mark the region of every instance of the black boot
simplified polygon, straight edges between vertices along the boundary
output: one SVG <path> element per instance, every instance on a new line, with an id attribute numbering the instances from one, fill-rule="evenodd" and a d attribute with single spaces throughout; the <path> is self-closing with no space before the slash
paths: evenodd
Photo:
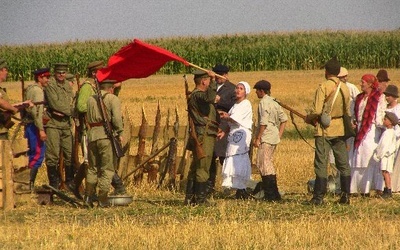
<path id="1" fill-rule="evenodd" d="M 214 204 L 207 200 L 207 182 L 195 182 L 194 186 L 195 186 L 196 203 L 200 205 L 210 206 Z"/>
<path id="2" fill-rule="evenodd" d="M 384 199 L 387 199 L 392 197 L 392 193 L 391 189 L 385 187 L 383 193 L 381 197 Z"/>
<path id="3" fill-rule="evenodd" d="M 344 204 L 349 205 L 350 203 L 350 190 L 351 176 L 342 176 L 341 174 L 340 178 L 341 190 L 341 195 L 339 200 L 339 204 Z"/>
<path id="4" fill-rule="evenodd" d="M 213 155 L 209 171 L 209 178 L 207 181 L 207 194 L 211 194 L 215 192 L 215 184 L 216 180 L 217 168 L 216 157 L 214 156 Z"/>
<path id="5" fill-rule="evenodd" d="M 327 179 L 325 178 L 316 177 L 315 182 L 313 194 L 313 198 L 310 200 L 310 204 L 315 205 L 322 205 L 324 196 L 326 194 L 327 188 Z"/>
<path id="6" fill-rule="evenodd" d="M 114 191 L 114 195 L 122 195 L 126 194 L 126 189 L 121 178 L 120 177 L 117 173 L 114 173 L 111 184 L 115 190 Z"/>
<path id="7" fill-rule="evenodd" d="M 49 185 L 53 187 L 54 188 L 59 189 L 60 183 L 60 177 L 56 166 L 47 166 L 47 173 L 49 181 Z"/>
<path id="8" fill-rule="evenodd" d="M 263 182 L 261 181 L 262 182 L 258 182 L 255 187 L 251 194 L 254 195 L 255 195 L 261 191 L 262 189 L 263 191 Z"/>
<path id="9" fill-rule="evenodd" d="M 185 196 L 184 205 L 195 205 L 196 203 L 194 188 L 194 181 L 192 180 L 188 180 L 187 183 L 186 188 L 186 192 Z"/>
<path id="10" fill-rule="evenodd" d="M 271 184 L 272 194 L 272 201 L 280 201 L 282 199 L 278 189 L 277 182 L 277 180 L 276 175 L 269 175 L 270 180 Z"/>
<path id="11" fill-rule="evenodd" d="M 29 189 L 32 193 L 34 190 L 34 183 L 38 172 L 38 168 L 34 168 L 30 169 L 30 178 L 29 185 Z"/>
<path id="12" fill-rule="evenodd" d="M 262 176 L 262 185 L 264 192 L 264 201 L 273 201 L 274 196 L 273 183 L 271 181 L 270 175 L 266 175 L 268 176 Z"/>
<path id="13" fill-rule="evenodd" d="M 250 196 L 245 189 L 238 189 L 236 190 L 235 199 L 240 199 L 245 200 L 250 198 Z"/>

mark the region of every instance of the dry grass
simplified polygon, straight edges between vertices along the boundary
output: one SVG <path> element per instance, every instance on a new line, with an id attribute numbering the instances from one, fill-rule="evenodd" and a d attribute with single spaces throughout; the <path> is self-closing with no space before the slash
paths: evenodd
<path id="1" fill-rule="evenodd" d="M 13 212 L 3 212 L 0 221 L 0 248 L 7 249 L 156 249 L 326 249 L 396 249 L 400 247 L 398 242 L 400 199 L 396 194 L 393 200 L 386 201 L 376 198 L 367 199 L 359 197 L 352 198 L 352 206 L 343 206 L 336 204 L 337 197 L 328 196 L 326 206 L 314 207 L 302 204 L 311 197 L 306 192 L 306 182 L 313 177 L 313 149 L 300 140 L 284 138 L 278 148 L 276 159 L 279 187 L 285 193 L 284 202 L 275 204 L 255 201 L 240 201 L 216 198 L 216 207 L 182 207 L 183 193 L 157 189 L 152 185 L 145 183 L 138 187 L 129 186 L 127 190 L 134 195 L 134 202 L 127 207 L 88 210 L 73 208 L 59 200 L 52 206 L 40 206 L 32 202 L 20 202 Z M 151 117 L 159 99 L 162 106 L 163 115 L 171 108 L 178 107 L 181 117 L 185 117 L 185 105 L 182 75 L 166 76 L 156 75 L 145 79 L 125 81 L 121 95 L 122 101 L 131 114 L 131 119 L 137 126 L 141 118 L 141 109 L 144 104 L 146 112 Z M 260 79 L 268 79 L 272 84 L 272 94 L 286 104 L 302 112 L 311 104 L 314 91 L 318 83 L 323 81 L 323 71 L 280 71 L 276 72 L 261 72 L 231 73 L 230 78 L 234 83 L 244 79 L 252 85 Z M 377 73 L 373 70 L 350 70 L 350 81 L 357 84 L 362 74 L 369 72 Z M 6 83 L 10 97 L 18 101 L 20 93 L 15 83 Z M 392 80 L 400 79 L 400 70 L 388 69 L 389 75 Z M 38 184 L 46 183 L 45 168 L 39 171 Z M 255 108 L 257 104 L 255 93 L 251 93 L 249 97 Z M 296 120 L 302 128 L 307 127 L 297 118 Z M 289 121 L 288 130 L 293 129 L 293 125 Z M 148 123 L 155 123 L 151 118 Z"/>

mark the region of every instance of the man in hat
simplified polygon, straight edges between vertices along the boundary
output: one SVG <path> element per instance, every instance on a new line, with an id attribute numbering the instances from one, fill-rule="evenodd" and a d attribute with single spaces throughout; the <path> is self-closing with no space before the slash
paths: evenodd
<path id="1" fill-rule="evenodd" d="M 378 88 L 382 94 L 384 92 L 386 88 L 389 83 L 390 79 L 389 79 L 387 71 L 384 69 L 380 69 L 377 74 L 376 76 L 378 80 L 379 84 Z"/>
<path id="2" fill-rule="evenodd" d="M 68 63 L 56 63 L 54 66 L 54 79 L 52 79 L 44 90 L 46 100 L 48 105 L 46 113 L 50 120 L 44 125 L 47 136 L 46 147 L 47 147 L 45 156 L 46 160 L 47 171 L 50 187 L 59 188 L 60 184 L 60 175 L 58 170 L 60 161 L 60 154 L 62 154 L 65 168 L 65 179 L 66 183 L 72 182 L 74 177 L 74 167 L 72 161 L 72 146 L 73 139 L 71 127 L 72 127 L 72 114 L 73 92 L 72 88 L 68 83 L 65 78 L 68 67 Z"/>
<path id="3" fill-rule="evenodd" d="M 75 76 L 73 74 L 69 73 L 66 74 L 66 79 L 70 86 L 73 88 L 73 87 L 75 83 L 74 84 Z"/>
<path id="4" fill-rule="evenodd" d="M 83 163 L 80 165 L 78 170 L 75 175 L 74 182 L 69 183 L 69 190 L 70 188 L 78 199 L 83 199 L 79 191 L 81 184 L 86 175 L 86 170 L 88 166 L 87 131 L 87 120 L 86 116 L 87 112 L 87 104 L 88 100 L 91 96 L 95 94 L 95 90 L 96 88 L 94 78 L 96 71 L 104 67 L 103 61 L 95 61 L 88 64 L 87 69 L 87 79 L 83 82 L 78 91 L 76 99 L 76 105 L 75 109 L 78 116 L 77 119 L 81 145 L 84 159 Z M 112 179 L 111 185 L 113 186 L 115 190 L 114 195 L 122 195 L 126 193 L 126 189 L 121 179 L 117 173 L 115 173 Z M 120 83 L 114 83 L 113 95 L 119 96 L 115 93 L 120 91 Z"/>
<path id="5" fill-rule="evenodd" d="M 264 191 L 264 201 L 277 201 L 281 200 L 281 196 L 278 190 L 276 174 L 276 170 L 273 163 L 273 158 L 276 147 L 280 140 L 284 131 L 288 117 L 283 111 L 281 106 L 270 96 L 271 86 L 270 82 L 264 80 L 260 80 L 255 84 L 254 88 L 256 91 L 257 96 L 260 100 L 258 107 L 258 124 L 253 143 L 254 147 L 258 148 L 257 155 L 257 166 L 261 174 L 262 180 L 261 186 Z"/>
<path id="6" fill-rule="evenodd" d="M 193 123 L 193 128 L 191 125 L 191 133 L 196 134 L 190 138 L 188 145 L 188 149 L 193 151 L 193 160 L 190 167 L 187 179 L 188 179 L 184 204 L 188 205 L 203 204 L 208 205 L 210 204 L 207 199 L 207 181 L 209 177 L 209 171 L 211 162 L 213 155 L 214 147 L 219 125 L 217 121 L 217 113 L 214 104 L 216 96 L 216 89 L 215 74 L 212 70 L 207 72 L 200 70 L 196 70 L 192 73 L 194 74 L 195 89 L 191 93 L 188 99 L 188 112 L 189 118 Z M 203 155 L 198 154 L 203 151 Z"/>
<path id="7" fill-rule="evenodd" d="M 217 89 L 217 93 L 215 101 L 215 107 L 219 113 L 219 111 L 228 112 L 236 102 L 235 85 L 229 81 L 228 76 L 229 69 L 226 65 L 218 64 L 212 69 L 216 74 L 223 76 L 224 78 L 216 76 Z M 227 140 L 228 134 L 225 134 L 223 138 L 217 140 L 215 144 L 214 153 L 211 163 L 208 182 L 208 193 L 210 193 L 214 190 L 217 172 L 217 164 L 216 159 L 218 158 L 221 165 L 223 164 L 225 157 L 227 146 Z M 226 120 L 220 120 L 220 127 L 224 132 L 228 128 L 228 124 Z"/>
<path id="8" fill-rule="evenodd" d="M 98 188 L 98 203 L 100 207 L 106 207 L 110 206 L 108 199 L 108 194 L 111 181 L 116 171 L 115 167 L 117 163 L 117 158 L 112 148 L 112 144 L 105 131 L 103 125 L 103 120 L 99 105 L 98 95 L 93 95 L 88 99 L 87 106 L 87 120 L 89 127 L 87 134 L 88 138 L 88 152 L 89 166 L 87 171 L 84 203 L 88 208 L 93 207 L 93 202 L 92 198 L 96 191 L 96 185 Z M 100 85 L 101 94 L 104 101 L 105 108 L 115 134 L 122 142 L 123 125 L 121 111 L 121 104 L 119 98 L 113 94 L 115 80 L 104 80 Z"/>
<path id="9" fill-rule="evenodd" d="M 15 114 L 20 111 L 19 109 L 12 105 L 9 101 L 10 101 L 5 88 L 0 87 L 0 108 L 3 110 L 0 110 L 0 140 L 8 140 L 8 128 L 6 124 L 7 124 L 8 119 L 4 116 L 3 112 L 7 112 L 13 114 Z M 0 58 L 0 83 L 1 83 L 6 80 L 8 73 L 8 68 L 7 64 L 5 60 Z M 22 103 L 23 104 L 26 106 L 33 106 L 33 103 L 29 100 L 26 101 Z M 20 103 L 17 105 L 22 104 Z"/>
<path id="10" fill-rule="evenodd" d="M 26 108 L 26 114 L 24 118 L 25 126 L 25 137 L 27 138 L 29 150 L 28 155 L 29 161 L 28 166 L 30 169 L 29 187 L 32 192 L 34 188 L 34 184 L 39 167 L 41 167 L 44 159 L 46 148 L 45 142 L 47 138 L 43 123 L 44 103 Z M 44 88 L 48 85 L 50 77 L 50 68 L 41 68 L 33 71 L 35 83 L 27 87 L 24 100 L 31 100 L 34 102 L 44 102 Z"/>
<path id="11" fill-rule="evenodd" d="M 350 96 L 348 86 L 340 84 L 340 88 L 338 93 L 334 102 L 330 97 L 334 96 L 340 81 L 337 76 L 340 72 L 340 64 L 335 57 L 325 63 L 325 75 L 326 81 L 320 84 L 316 91 L 311 113 L 306 116 L 305 122 L 315 126 L 315 148 L 314 169 L 316 176 L 313 194 L 310 204 L 317 205 L 323 204 L 323 200 L 327 190 L 327 168 L 330 148 L 335 156 L 335 164 L 340 173 L 341 193 L 339 204 L 349 204 L 350 186 L 351 177 L 350 176 L 350 169 L 344 136 L 344 125 L 343 116 L 345 111 L 350 116 Z M 324 107 L 330 109 L 330 114 L 331 120 L 329 125 L 323 125 L 320 120 L 315 120 L 314 117 L 321 117 Z"/>

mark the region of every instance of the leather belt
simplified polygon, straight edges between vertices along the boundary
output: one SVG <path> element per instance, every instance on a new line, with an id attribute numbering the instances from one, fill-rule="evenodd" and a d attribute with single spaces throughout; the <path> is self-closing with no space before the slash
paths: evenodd
<path id="1" fill-rule="evenodd" d="M 89 123 L 89 126 L 92 127 L 96 127 L 103 126 L 103 123 L 102 122 L 99 122 L 95 123 Z"/>

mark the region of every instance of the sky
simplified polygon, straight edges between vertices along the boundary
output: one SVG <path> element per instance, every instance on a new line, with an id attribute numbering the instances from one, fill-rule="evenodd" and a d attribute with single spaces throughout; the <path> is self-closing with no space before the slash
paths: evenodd
<path id="1" fill-rule="evenodd" d="M 182 36 L 204 36 L 248 33 L 271 32 L 283 32 L 321 30 L 392 30 L 400 28 L 400 0 L 244 0 L 112 0 L 0 0 L 0 45 L 14 45 L 47 43 L 101 39 L 141 39 Z"/>

